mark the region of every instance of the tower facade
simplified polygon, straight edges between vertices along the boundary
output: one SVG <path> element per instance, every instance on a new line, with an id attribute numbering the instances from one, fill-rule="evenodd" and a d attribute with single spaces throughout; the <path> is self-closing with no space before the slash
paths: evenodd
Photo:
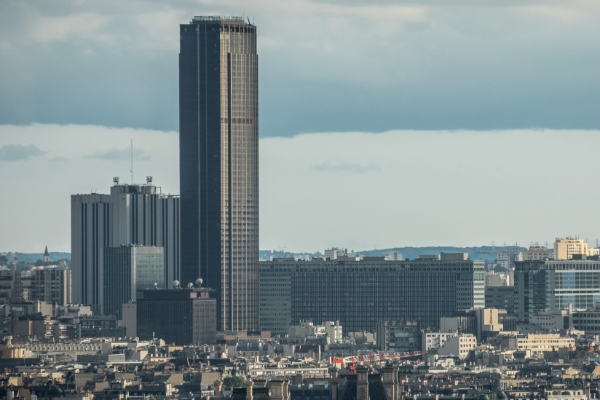
<path id="1" fill-rule="evenodd" d="M 217 309 L 217 327 L 221 330 L 253 330 L 258 328 L 258 93 L 258 62 L 256 48 L 256 27 L 238 17 L 194 17 L 191 22 L 180 26 L 179 83 L 180 129 L 181 257 L 181 283 L 185 285 L 201 277 L 208 287 L 216 289 Z"/>

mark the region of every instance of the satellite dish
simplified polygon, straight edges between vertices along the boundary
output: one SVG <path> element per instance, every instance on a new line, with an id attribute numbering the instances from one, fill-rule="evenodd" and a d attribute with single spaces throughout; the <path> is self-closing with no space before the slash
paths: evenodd
<path id="1" fill-rule="evenodd" d="M 203 282 L 204 281 L 200 278 L 198 278 L 195 282 L 195 283 L 198 287 L 202 287 L 201 286 Z"/>
<path id="2" fill-rule="evenodd" d="M 173 287 L 175 288 L 179 288 L 180 282 L 178 280 L 174 280 L 172 283 Z"/>
<path id="3" fill-rule="evenodd" d="M 189 289 L 193 288 L 194 284 L 190 282 L 190 284 L 189 282 L 187 286 Z"/>
<path id="4" fill-rule="evenodd" d="M 158 283 L 154 282 L 156 283 L 153 284 L 155 289 L 158 289 Z"/>

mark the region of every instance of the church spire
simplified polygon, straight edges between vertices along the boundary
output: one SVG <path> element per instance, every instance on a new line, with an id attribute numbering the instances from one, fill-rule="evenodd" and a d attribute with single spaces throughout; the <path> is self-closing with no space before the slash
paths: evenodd
<path id="1" fill-rule="evenodd" d="M 48 249 L 46 244 L 44 255 L 43 258 L 44 263 L 45 262 L 49 262 L 50 260 Z"/>

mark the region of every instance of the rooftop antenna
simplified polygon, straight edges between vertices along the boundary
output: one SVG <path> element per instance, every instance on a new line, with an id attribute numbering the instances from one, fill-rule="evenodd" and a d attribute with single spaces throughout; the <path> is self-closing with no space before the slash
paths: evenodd
<path id="1" fill-rule="evenodd" d="M 131 170 L 130 168 L 131 176 L 131 183 L 133 186 L 133 141 L 131 138 Z"/>

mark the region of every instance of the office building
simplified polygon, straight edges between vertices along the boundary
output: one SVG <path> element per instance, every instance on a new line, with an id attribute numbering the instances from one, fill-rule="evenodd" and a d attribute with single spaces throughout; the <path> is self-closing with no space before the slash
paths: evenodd
<path id="1" fill-rule="evenodd" d="M 544 246 L 530 246 L 529 248 L 523 251 L 523 261 L 541 260 L 552 259 L 554 258 L 554 249 L 548 249 Z"/>
<path id="2" fill-rule="evenodd" d="M 485 274 L 485 286 L 512 286 L 511 273 L 506 272 L 506 273 L 502 272 L 486 271 Z"/>
<path id="3" fill-rule="evenodd" d="M 218 310 L 217 321 L 220 330 L 254 330 L 258 328 L 258 222 L 258 58 L 256 50 L 256 27 L 239 17 L 205 17 L 193 17 L 191 22 L 180 26 L 179 83 L 180 127 L 180 163 L 181 221 L 181 283 L 186 284 L 202 277 L 207 286 L 215 289 Z"/>
<path id="4" fill-rule="evenodd" d="M 421 351 L 421 328 L 418 322 L 412 321 L 380 321 L 377 325 L 376 335 L 377 347 L 380 351 L 404 352 L 409 351 Z"/>
<path id="5" fill-rule="evenodd" d="M 600 261 L 592 260 L 580 260 L 573 259 L 567 260 L 529 261 L 518 262 L 515 271 L 514 300 L 515 315 L 521 323 L 529 323 L 532 316 L 541 311 L 561 310 L 571 305 L 576 309 L 588 309 L 595 308 L 596 304 L 600 302 Z"/>
<path id="6" fill-rule="evenodd" d="M 28 290 L 28 300 L 33 301 L 39 301 L 52 303 L 59 305 L 71 304 L 71 270 L 60 268 L 46 268 L 44 269 L 36 269 L 31 272 L 30 282 Z"/>
<path id="7" fill-rule="evenodd" d="M 324 252 L 324 258 L 333 260 L 344 257 L 348 257 L 348 253 L 347 249 L 343 248 L 333 247 L 334 248 L 326 249 Z"/>
<path id="8" fill-rule="evenodd" d="M 136 300 L 140 291 L 151 289 L 165 289 L 164 258 L 162 247 L 149 247 L 133 245 L 123 245 L 119 247 L 105 248 L 103 260 L 103 314 L 116 316 L 118 319 L 122 318 L 121 312 L 123 304 Z"/>
<path id="9" fill-rule="evenodd" d="M 524 351 L 522 350 L 527 350 L 534 354 L 540 354 L 547 351 L 555 351 L 559 349 L 574 349 L 575 343 L 575 339 L 571 337 L 561 337 L 561 335 L 556 333 L 550 333 L 546 334 L 536 334 L 518 335 L 515 337 L 504 337 L 501 342 L 503 349 L 511 350 L 514 349 Z"/>
<path id="10" fill-rule="evenodd" d="M 514 286 L 485 286 L 485 308 L 489 308 L 506 310 L 508 314 L 513 315 L 514 313 Z"/>
<path id="11" fill-rule="evenodd" d="M 568 236 L 565 238 L 556 238 L 554 245 L 554 260 L 568 260 L 573 258 L 573 255 L 583 255 L 588 257 L 593 256 L 599 256 L 599 249 L 589 247 L 587 243 L 583 240 L 575 237 Z"/>
<path id="12" fill-rule="evenodd" d="M 167 343 L 174 343 L 178 345 L 203 344 L 214 344 L 216 340 L 216 300 L 209 295 L 212 290 L 204 288 L 183 288 L 179 289 L 147 290 L 142 292 L 142 297 L 136 301 L 137 333 L 141 340 L 149 340 L 155 337 L 163 339 Z"/>
<path id="13" fill-rule="evenodd" d="M 313 260 L 309 262 L 290 259 L 277 259 L 260 263 L 260 307 L 261 329 L 284 335 L 289 325 L 296 325 L 305 320 L 310 320 L 317 324 L 330 320 L 339 320 L 345 332 L 375 330 L 380 320 L 400 320 L 419 321 L 424 328 L 438 329 L 440 317 L 454 315 L 455 311 L 484 307 L 484 262 L 468 260 L 466 256 L 456 257 L 452 254 L 444 254 L 442 258 L 395 261 L 386 261 L 381 257 L 375 260 Z"/>
<path id="14" fill-rule="evenodd" d="M 21 273 L 20 271 L 4 270 L 0 270 L 0 305 L 14 303 L 23 302 L 23 290 L 22 286 Z"/>
<path id="15" fill-rule="evenodd" d="M 455 333 L 451 334 L 443 333 L 423 333 L 422 335 L 423 351 L 428 352 L 434 351 L 441 356 L 446 356 L 457 357 L 461 360 L 467 358 L 469 352 L 477 347 L 477 340 L 475 336 L 471 334 L 461 334 Z"/>
<path id="16" fill-rule="evenodd" d="M 164 252 L 165 277 L 163 282 L 171 282 L 179 277 L 179 197 L 162 194 L 159 187 L 154 186 L 150 183 L 143 185 L 119 184 L 118 178 L 114 178 L 115 185 L 111 187 L 110 194 L 96 194 L 72 195 L 71 200 L 71 240 L 72 274 L 72 299 L 74 303 L 92 305 L 95 312 L 102 312 L 101 307 L 103 303 L 103 253 L 105 248 L 131 244 L 162 247 Z"/>

